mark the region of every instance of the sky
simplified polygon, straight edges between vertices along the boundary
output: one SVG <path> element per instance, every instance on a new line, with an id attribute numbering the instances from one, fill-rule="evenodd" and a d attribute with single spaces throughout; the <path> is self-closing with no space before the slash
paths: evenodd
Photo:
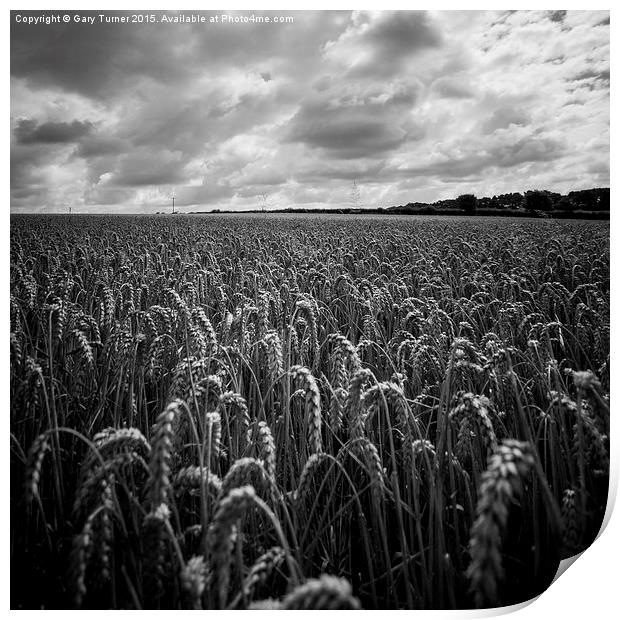
<path id="1" fill-rule="evenodd" d="M 417 201 L 430 202 L 472 192 L 479 196 L 532 189 L 559 191 L 609 186 L 610 19 L 608 11 L 443 11 L 361 12 L 351 11 L 229 12 L 228 17 L 293 16 L 293 23 L 222 23 L 222 12 L 153 12 L 156 23 L 101 23 L 100 12 L 11 12 L 11 212 L 153 212 L 171 209 L 173 195 L 179 211 L 353 207 L 352 184 L 356 181 L 359 207 L 393 206 Z M 60 23 L 23 23 L 26 18 L 60 16 Z M 173 22 L 174 18 L 189 19 L 193 15 L 205 16 L 205 23 Z M 94 18 L 92 23 L 76 23 L 75 17 Z M 106 10 L 106 17 L 130 15 Z"/>

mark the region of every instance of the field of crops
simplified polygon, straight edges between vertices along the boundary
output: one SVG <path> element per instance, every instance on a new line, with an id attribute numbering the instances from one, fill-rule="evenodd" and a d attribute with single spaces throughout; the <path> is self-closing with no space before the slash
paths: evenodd
<path id="1" fill-rule="evenodd" d="M 287 217 L 259 216 L 15 216 L 11 218 L 10 315 L 11 537 L 11 607 L 304 609 L 485 607 L 522 602 L 545 590 L 561 560 L 584 548 L 596 537 L 606 508 L 609 462 L 609 227 L 608 223 L 490 218 Z"/>

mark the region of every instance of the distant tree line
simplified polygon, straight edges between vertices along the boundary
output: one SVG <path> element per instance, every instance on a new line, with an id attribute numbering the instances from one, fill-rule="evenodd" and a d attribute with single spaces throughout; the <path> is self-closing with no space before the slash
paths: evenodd
<path id="1" fill-rule="evenodd" d="M 478 198 L 472 194 L 463 194 L 454 199 L 445 199 L 430 203 L 417 202 L 390 208 L 388 211 L 402 213 L 438 213 L 461 212 L 472 215 L 477 213 L 496 214 L 500 215 L 504 212 L 510 214 L 554 215 L 579 213 L 603 214 L 610 211 L 610 188 L 593 188 L 591 189 L 572 191 L 565 195 L 547 190 L 531 190 L 524 193 L 516 192 Z"/>
<path id="2" fill-rule="evenodd" d="M 610 208 L 610 188 L 593 188 L 582 190 L 572 191 L 565 195 L 545 190 L 532 190 L 522 193 L 516 192 L 478 198 L 473 194 L 461 194 L 457 198 L 440 200 L 432 203 L 411 202 L 404 205 L 389 207 L 373 207 L 363 208 L 359 206 L 329 209 L 297 207 L 270 210 L 274 213 L 303 214 L 331 213 L 336 214 L 382 214 L 453 215 L 470 214 L 526 217 L 530 216 L 547 217 L 570 217 L 590 219 L 608 219 Z M 230 213 L 235 211 L 213 209 L 210 213 Z M 245 213 L 253 213 L 264 212 L 264 209 L 245 211 Z"/>

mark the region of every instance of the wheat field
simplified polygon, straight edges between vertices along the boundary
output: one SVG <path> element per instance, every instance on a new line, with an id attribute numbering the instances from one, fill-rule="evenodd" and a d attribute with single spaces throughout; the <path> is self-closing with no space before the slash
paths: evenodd
<path id="1" fill-rule="evenodd" d="M 208 216 L 12 216 L 10 252 L 11 602 L 12 608 L 231 609 L 413 609 L 491 607 L 522 602 L 544 591 L 561 560 L 587 547 L 598 534 L 607 502 L 609 459 L 609 232 L 608 223 L 492 218 Z"/>

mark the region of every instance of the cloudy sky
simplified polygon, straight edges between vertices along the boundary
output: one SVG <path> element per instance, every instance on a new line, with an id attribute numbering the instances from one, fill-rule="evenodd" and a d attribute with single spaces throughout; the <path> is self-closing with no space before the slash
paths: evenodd
<path id="1" fill-rule="evenodd" d="M 168 23 L 142 24 L 24 24 L 17 19 L 42 13 L 13 12 L 11 19 L 11 211 L 34 211 L 153 212 L 170 206 L 173 194 L 181 210 L 346 206 L 350 206 L 353 179 L 358 184 L 362 206 L 382 206 L 450 198 L 467 191 L 482 195 L 539 188 L 561 191 L 609 185 L 609 12 L 292 12 L 278 11 L 255 15 L 292 15 L 295 23 L 277 24 Z"/>

